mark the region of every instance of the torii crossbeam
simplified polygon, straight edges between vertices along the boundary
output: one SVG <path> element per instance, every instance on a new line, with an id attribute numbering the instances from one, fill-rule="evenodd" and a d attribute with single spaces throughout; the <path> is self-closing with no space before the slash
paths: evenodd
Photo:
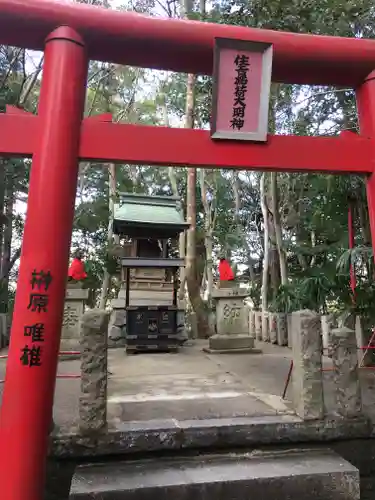
<path id="1" fill-rule="evenodd" d="M 375 238 L 375 71 L 375 41 L 276 32 L 215 24 L 147 17 L 132 13 L 111 11 L 85 5 L 44 0 L 0 0 L 0 43 L 45 51 L 38 116 L 34 116 L 11 108 L 0 117 L 0 154 L 33 158 L 28 203 L 5 383 L 0 418 L 1 497 L 7 500 L 42 500 L 44 479 L 61 329 L 79 159 L 161 165 L 179 165 L 288 171 L 312 171 L 366 174 L 370 223 L 373 243 Z M 88 60 L 93 59 L 128 65 L 204 74 L 212 74 L 214 39 L 222 38 L 272 43 L 274 54 L 272 79 L 277 82 L 332 85 L 353 87 L 356 91 L 361 135 L 346 132 L 337 137 L 270 136 L 265 144 L 224 141 L 212 141 L 208 131 L 113 124 L 109 115 L 83 120 Z"/>

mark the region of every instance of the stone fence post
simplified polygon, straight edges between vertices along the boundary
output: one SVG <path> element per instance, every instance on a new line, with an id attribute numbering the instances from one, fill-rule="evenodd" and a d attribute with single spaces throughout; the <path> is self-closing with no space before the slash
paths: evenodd
<path id="1" fill-rule="evenodd" d="M 321 320 L 319 315 L 312 311 L 304 310 L 292 313 L 292 353 L 293 357 L 292 386 L 292 399 L 294 404 L 294 408 L 298 416 L 305 420 L 323 419 L 324 415 L 323 384 L 322 367 L 322 355 Z"/>
<path id="2" fill-rule="evenodd" d="M 278 313 L 276 314 L 277 336 L 277 344 L 280 346 L 287 346 L 288 344 L 288 331 L 287 318 L 287 314 L 283 313 Z"/>
<path id="3" fill-rule="evenodd" d="M 262 338 L 263 342 L 270 342 L 269 325 L 269 313 L 266 311 L 262 311 L 261 314 L 262 321 L 261 325 L 262 323 L 261 329 L 262 327 Z"/>
<path id="4" fill-rule="evenodd" d="M 251 308 L 249 308 L 249 335 L 254 339 L 256 339 L 256 312 Z"/>
<path id="5" fill-rule="evenodd" d="M 355 331 L 343 326 L 342 327 L 331 330 L 331 343 L 333 367 L 334 395 L 336 412 L 341 416 L 345 418 L 352 418 L 360 416 L 362 409 L 361 391 L 360 387 L 358 366 L 357 345 Z"/>
<path id="6" fill-rule="evenodd" d="M 256 340 L 261 341 L 262 341 L 262 313 L 259 311 L 255 311 L 255 336 Z"/>
<path id="7" fill-rule="evenodd" d="M 109 317 L 106 311 L 97 309 L 93 309 L 84 313 L 80 322 L 81 333 L 80 337 L 81 349 L 81 394 L 79 402 L 79 426 L 80 430 L 83 434 L 87 434 L 106 430 L 107 426 L 107 336 Z"/>
<path id="8" fill-rule="evenodd" d="M 274 313 L 268 313 L 269 321 L 269 332 L 270 342 L 273 344 L 277 344 L 277 329 L 276 314 Z"/>

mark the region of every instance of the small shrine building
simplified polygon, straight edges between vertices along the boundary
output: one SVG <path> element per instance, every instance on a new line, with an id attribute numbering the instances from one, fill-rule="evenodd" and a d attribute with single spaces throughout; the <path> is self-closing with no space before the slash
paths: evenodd
<path id="1" fill-rule="evenodd" d="M 109 327 L 109 345 L 126 345 L 127 351 L 168 350 L 177 349 L 184 322 L 184 305 L 178 302 L 178 271 L 184 265 L 184 259 L 178 258 L 178 240 L 180 233 L 186 230 L 188 226 L 184 219 L 180 201 L 177 197 L 161 196 L 152 196 L 124 193 L 120 195 L 120 202 L 115 205 L 114 212 L 113 232 L 120 237 L 120 246 L 117 255 L 121 263 L 121 284 L 118 296 L 111 304 L 113 309 Z"/>

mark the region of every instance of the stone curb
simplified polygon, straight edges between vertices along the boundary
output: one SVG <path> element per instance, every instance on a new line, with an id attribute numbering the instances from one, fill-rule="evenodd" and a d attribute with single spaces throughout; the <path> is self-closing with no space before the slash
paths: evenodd
<path id="1" fill-rule="evenodd" d="M 194 420 L 179 421 L 174 419 L 130 422 L 119 424 L 105 433 L 88 436 L 83 436 L 73 429 L 68 432 L 52 433 L 51 438 L 50 456 L 71 458 L 100 456 L 120 454 L 125 455 L 140 453 L 175 451 L 180 451 L 192 449 L 221 449 L 238 447 L 305 442 L 317 442 L 366 438 L 370 438 L 372 431 L 372 426 L 368 420 L 363 418 L 346 420 L 342 419 L 311 421 L 305 422 L 293 415 L 245 418 Z"/>

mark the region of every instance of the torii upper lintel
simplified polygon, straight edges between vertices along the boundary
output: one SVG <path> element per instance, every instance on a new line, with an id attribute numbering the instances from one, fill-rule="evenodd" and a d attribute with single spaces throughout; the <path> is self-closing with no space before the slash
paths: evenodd
<path id="1" fill-rule="evenodd" d="M 151 17 L 130 12 L 120 12 L 87 5 L 53 0 L 0 0 L 0 44 L 13 45 L 30 49 L 43 50 L 45 37 L 59 26 L 68 25 L 74 28 L 84 37 L 89 58 L 122 64 L 190 73 L 212 74 L 213 49 L 215 37 L 268 42 L 274 45 L 273 82 L 351 86 L 358 86 L 372 70 L 375 57 L 375 40 L 336 37 L 273 31 L 227 25 Z"/>

